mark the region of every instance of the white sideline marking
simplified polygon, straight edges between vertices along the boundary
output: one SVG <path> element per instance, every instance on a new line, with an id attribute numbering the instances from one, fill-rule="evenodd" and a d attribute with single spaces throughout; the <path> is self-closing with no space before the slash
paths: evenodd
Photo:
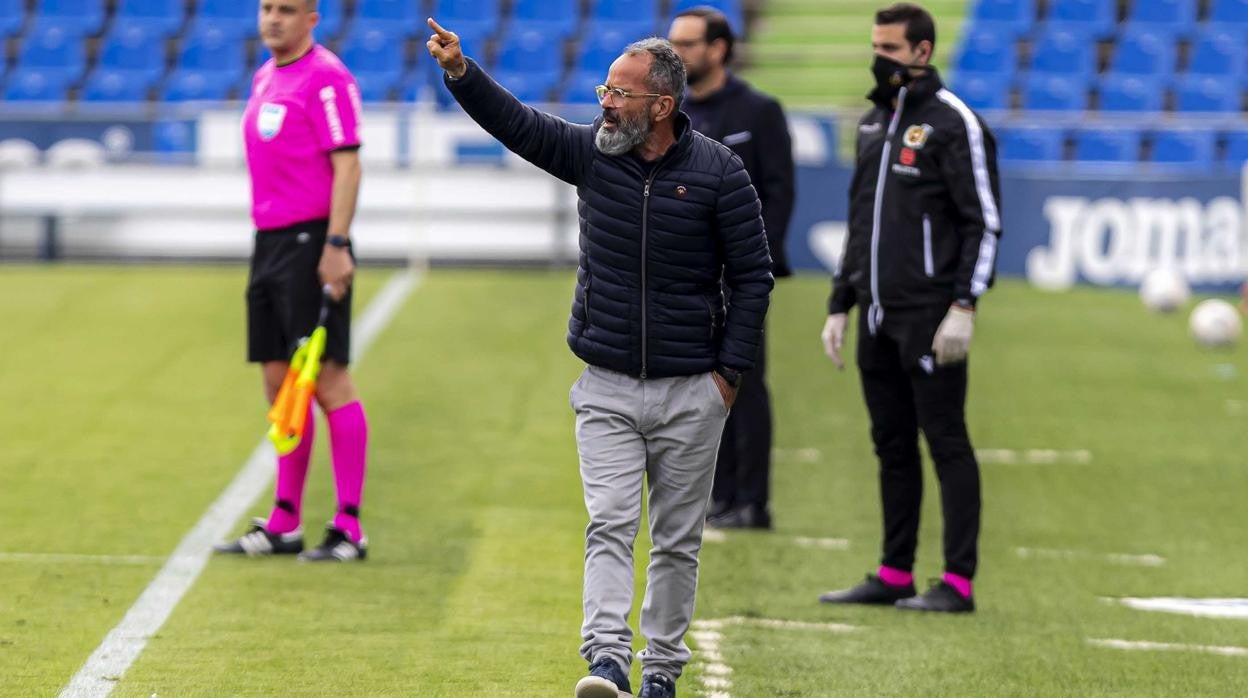
<path id="1" fill-rule="evenodd" d="M 822 453 L 820 449 L 814 448 L 797 448 L 795 449 L 775 449 L 774 454 L 778 459 L 801 463 L 816 463 L 820 461 L 822 457 Z"/>
<path id="2" fill-rule="evenodd" d="M 156 556 L 134 555 L 98 555 L 80 554 L 0 552 L 0 563 L 33 563 L 38 564 L 49 563 L 53 564 L 64 563 L 70 563 L 77 564 L 82 563 L 112 565 L 136 565 L 157 564 L 165 561 L 166 557 Z"/>
<path id="3" fill-rule="evenodd" d="M 1018 557 L 1025 559 L 1064 560 L 1097 560 L 1123 566 L 1156 567 L 1165 566 L 1166 558 L 1156 554 L 1092 553 L 1081 551 L 1019 547 L 1014 550 Z"/>
<path id="4" fill-rule="evenodd" d="M 727 542 L 727 535 L 722 531 L 705 525 L 703 532 L 703 543 L 723 543 Z"/>
<path id="5" fill-rule="evenodd" d="M 1129 651 L 1172 651 L 1204 653 L 1232 657 L 1248 657 L 1248 648 L 1235 646 L 1216 646 L 1153 642 L 1149 641 L 1133 641 L 1112 638 L 1106 639 L 1089 638 L 1087 642 L 1092 646 Z"/>
<path id="6" fill-rule="evenodd" d="M 148 640 L 158 631 L 207 564 L 212 544 L 224 538 L 271 481 L 274 453 L 267 439 L 263 437 L 234 479 L 181 541 L 160 570 L 119 622 L 107 635 L 61 692 L 61 698 L 106 697 L 144 649 Z M 357 363 L 422 279 L 422 274 L 406 270 L 395 275 L 387 282 L 352 328 L 355 359 Z"/>
<path id="7" fill-rule="evenodd" d="M 801 536 L 797 536 L 790 539 L 793 544 L 799 547 L 816 549 L 842 551 L 848 550 L 851 544 L 848 539 L 840 538 L 821 538 Z M 729 537 L 727 532 L 707 526 L 703 532 L 703 544 L 719 544 L 726 543 Z"/>
<path id="8" fill-rule="evenodd" d="M 1177 598 L 1173 597 L 1143 598 L 1127 597 L 1107 600 L 1133 609 L 1154 612 L 1161 612 L 1209 618 L 1248 620 L 1248 598 Z"/>
<path id="9" fill-rule="evenodd" d="M 1068 450 L 1036 449 L 1019 450 L 1013 449 L 981 449 L 976 451 L 977 458 L 981 463 L 990 464 L 1017 465 L 1021 464 L 1030 465 L 1051 465 L 1062 464 L 1085 465 L 1091 463 L 1093 458 L 1092 453 L 1085 449 Z"/>
<path id="10" fill-rule="evenodd" d="M 733 698 L 729 692 L 733 685 L 730 677 L 733 672 L 732 667 L 726 663 L 720 651 L 723 635 L 720 631 L 729 626 L 741 626 L 772 629 L 817 631 L 839 633 L 857 631 L 857 626 L 837 623 L 820 623 L 734 616 L 720 619 L 694 620 L 688 636 L 698 644 L 694 660 L 701 668 L 701 686 L 706 698 Z"/>

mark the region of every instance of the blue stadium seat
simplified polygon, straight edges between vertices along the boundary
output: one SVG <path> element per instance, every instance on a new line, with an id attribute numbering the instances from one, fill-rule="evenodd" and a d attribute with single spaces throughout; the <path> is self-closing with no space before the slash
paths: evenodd
<path id="1" fill-rule="evenodd" d="M 563 91 L 560 96 L 560 101 L 569 104 L 586 104 L 595 105 L 599 104 L 595 90 L 597 86 L 605 82 L 605 74 L 597 71 L 579 70 L 571 74 Z"/>
<path id="2" fill-rule="evenodd" d="M 0 38 L 11 36 L 20 32 L 26 22 L 25 0 L 0 0 Z"/>
<path id="3" fill-rule="evenodd" d="M 674 14 L 687 9 L 702 6 L 708 6 L 720 10 L 727 18 L 735 34 L 740 37 L 746 34 L 745 14 L 741 0 L 677 0 L 672 10 Z"/>
<path id="4" fill-rule="evenodd" d="M 1137 75 L 1105 74 L 1099 82 L 1100 110 L 1112 112 L 1160 112 L 1163 108 L 1163 86 L 1157 81 L 1144 76 Z"/>
<path id="5" fill-rule="evenodd" d="M 1176 61 L 1175 41 L 1172 37 L 1149 31 L 1138 30 L 1126 33 L 1118 42 L 1111 64 L 1111 70 L 1115 73 L 1160 76 L 1169 76 L 1174 73 Z"/>
<path id="6" fill-rule="evenodd" d="M 588 16 L 589 21 L 593 24 L 593 31 L 616 31 L 630 35 L 643 36 L 653 35 L 657 31 L 665 34 L 664 28 L 658 27 L 658 13 L 654 0 L 593 0 Z M 590 31 L 585 31 L 581 36 L 591 36 Z"/>
<path id="7" fill-rule="evenodd" d="M 960 70 L 954 75 L 953 90 L 967 105 L 976 110 L 1003 110 L 1009 107 L 1008 99 L 1009 77 L 1002 73 L 976 73 Z"/>
<path id="8" fill-rule="evenodd" d="M 1143 29 L 1173 37 L 1190 37 L 1197 29 L 1197 3 L 1192 0 L 1138 0 L 1131 3 L 1127 18 L 1129 30 Z"/>
<path id="9" fill-rule="evenodd" d="M 137 103 L 146 102 L 149 91 L 155 79 L 151 72 L 100 67 L 92 72 L 83 87 L 81 99 L 87 102 L 114 102 Z"/>
<path id="10" fill-rule="evenodd" d="M 1175 91 L 1175 107 L 1178 112 L 1199 113 L 1226 113 L 1239 111 L 1242 105 L 1242 97 L 1238 84 L 1228 85 L 1226 78 L 1203 75 L 1188 75 L 1180 78 Z"/>
<path id="11" fill-rule="evenodd" d="M 319 0 L 318 11 L 320 19 L 315 32 L 317 39 L 323 42 L 337 37 L 341 32 L 346 22 L 346 18 L 343 6 L 342 0 Z"/>
<path id="12" fill-rule="evenodd" d="M 468 33 L 487 38 L 494 36 L 499 29 L 501 13 L 498 0 L 435 0 L 433 16 L 442 26 L 463 36 Z"/>
<path id="13" fill-rule="evenodd" d="M 1065 135 L 1062 130 L 1051 128 L 1012 128 L 1003 130 L 1000 135 L 1000 153 L 1002 161 L 1025 162 L 1058 162 L 1064 160 L 1064 149 Z"/>
<path id="14" fill-rule="evenodd" d="M 1033 73 L 1025 77 L 1022 90 L 1023 106 L 1027 110 L 1050 111 L 1079 111 L 1087 108 L 1088 96 L 1084 77 L 1041 73 Z"/>
<path id="15" fill-rule="evenodd" d="M 1082 162 L 1135 162 L 1139 160 L 1139 152 L 1142 139 L 1139 131 L 1129 128 L 1090 128 L 1076 130 L 1073 135 L 1075 160 Z"/>
<path id="16" fill-rule="evenodd" d="M 1248 0 L 1213 0 L 1209 13 L 1208 20 L 1213 23 L 1248 24 Z"/>
<path id="17" fill-rule="evenodd" d="M 513 17 L 509 32 L 541 31 L 551 38 L 566 38 L 575 32 L 580 20 L 579 5 L 578 0 L 514 0 L 512 13 Z"/>
<path id="18" fill-rule="evenodd" d="M 342 43 L 340 55 L 344 63 L 355 73 L 377 73 L 390 74 L 397 80 L 403 69 L 403 45 L 394 41 L 392 35 L 378 29 L 367 29 L 359 32 L 354 29 Z"/>
<path id="19" fill-rule="evenodd" d="M 549 36 L 537 30 L 531 30 L 520 33 L 509 34 L 504 40 L 499 48 L 496 66 L 498 70 L 510 72 L 523 72 L 544 73 L 559 72 L 562 67 L 562 53 L 551 50 Z"/>
<path id="20" fill-rule="evenodd" d="M 1050 0 L 1045 20 L 1052 26 L 1060 26 L 1081 33 L 1089 34 L 1097 38 L 1107 38 L 1112 34 L 1116 24 L 1117 0 Z"/>
<path id="21" fill-rule="evenodd" d="M 179 69 L 172 74 L 161 90 L 161 100 L 173 102 L 194 101 L 219 101 L 228 99 L 230 90 L 237 78 L 237 71 L 231 72 L 194 69 Z"/>
<path id="22" fill-rule="evenodd" d="M 1225 134 L 1225 148 L 1222 162 L 1226 164 L 1238 167 L 1242 167 L 1246 163 L 1248 163 L 1248 131 L 1232 131 Z"/>
<path id="23" fill-rule="evenodd" d="M 613 30 L 601 32 L 584 32 L 582 41 L 578 49 L 575 63 L 576 69 L 595 72 L 599 76 L 597 84 L 601 84 L 605 79 L 609 67 L 622 53 L 628 44 L 641 37 Z"/>
<path id="24" fill-rule="evenodd" d="M 975 28 L 991 27 L 1015 39 L 1030 30 L 1034 25 L 1036 18 L 1036 0 L 978 0 L 971 14 Z"/>
<path id="25" fill-rule="evenodd" d="M 164 41 L 139 26 L 128 26 L 113 27 L 102 42 L 98 63 L 101 68 L 144 76 L 148 83 L 163 74 L 165 67 L 165 48 Z M 106 92 L 112 89 L 108 84 L 100 86 Z M 100 79 L 106 83 L 110 82 L 104 76 Z"/>
<path id="26" fill-rule="evenodd" d="M 399 84 L 401 76 L 397 73 L 382 72 L 378 73 L 370 72 L 356 72 L 354 76 L 360 89 L 361 100 L 369 102 L 381 102 L 390 101 L 394 98 L 393 95 Z"/>
<path id="27" fill-rule="evenodd" d="M 533 103 L 551 102 L 552 93 L 560 76 L 555 73 L 543 73 L 498 71 L 494 75 L 497 82 L 522 101 Z"/>
<path id="28" fill-rule="evenodd" d="M 198 71 L 228 72 L 237 75 L 244 67 L 244 43 L 236 36 L 212 26 L 193 33 L 184 40 L 179 53 L 178 64 L 180 68 Z"/>
<path id="29" fill-rule="evenodd" d="M 68 32 L 58 26 L 44 26 L 28 32 L 23 41 L 17 64 L 21 68 L 38 68 L 48 82 L 55 83 L 59 81 L 49 79 L 49 75 L 54 72 L 60 72 L 65 78 L 66 83 L 76 79 L 80 76 L 86 63 L 84 43 L 76 33 Z"/>
<path id="30" fill-rule="evenodd" d="M 957 72 L 966 71 L 982 73 L 1000 73 L 1012 76 L 1017 66 L 1016 44 L 1013 39 L 996 31 L 989 31 L 976 28 L 969 31 L 963 38 L 954 65 Z"/>
<path id="31" fill-rule="evenodd" d="M 368 31 L 380 31 L 392 36 L 406 38 L 412 36 L 428 34 L 421 16 L 419 0 L 359 0 L 355 10 L 355 22 L 351 29 L 352 34 Z M 452 31 L 459 31 L 452 27 L 446 27 Z"/>
<path id="32" fill-rule="evenodd" d="M 166 38 L 178 32 L 185 20 L 186 1 L 182 0 L 123 0 L 118 8 L 115 20 L 114 29 L 119 25 L 140 27 L 155 36 Z"/>
<path id="33" fill-rule="evenodd" d="M 1248 51 L 1243 42 L 1243 32 L 1228 31 L 1226 26 L 1212 28 L 1202 33 L 1196 40 L 1191 49 L 1187 71 L 1190 74 L 1217 76 L 1243 77 L 1248 69 Z"/>
<path id="34" fill-rule="evenodd" d="M 1214 164 L 1216 147 L 1216 132 L 1202 129 L 1171 129 L 1152 132 L 1152 148 L 1150 158 L 1150 162 L 1172 165 L 1206 168 Z"/>
<path id="35" fill-rule="evenodd" d="M 259 0 L 199 0 L 197 13 L 194 22 L 194 31 L 210 26 L 230 32 L 241 37 L 251 38 L 257 34 Z"/>
<path id="36" fill-rule="evenodd" d="M 96 35 L 104 28 L 105 16 L 104 0 L 40 0 L 36 9 L 36 24 L 40 26 L 56 26 L 67 32 L 72 32 L 82 35 Z"/>
<path id="37" fill-rule="evenodd" d="M 45 70 L 37 68 L 18 68 L 7 78 L 4 95 L 5 101 L 20 102 L 60 102 L 66 100 L 68 87 L 73 78 L 70 73 L 64 70 Z"/>
<path id="38" fill-rule="evenodd" d="M 1069 31 L 1050 31 L 1043 35 L 1033 47 L 1030 69 L 1037 72 L 1067 74 L 1079 76 L 1091 75 L 1096 69 L 1096 44 L 1089 40 L 1088 36 Z"/>

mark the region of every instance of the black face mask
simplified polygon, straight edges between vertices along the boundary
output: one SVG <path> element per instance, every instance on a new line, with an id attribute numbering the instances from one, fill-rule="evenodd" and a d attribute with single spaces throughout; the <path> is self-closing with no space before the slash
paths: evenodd
<path id="1" fill-rule="evenodd" d="M 908 65 L 876 53 L 871 69 L 876 81 L 876 90 L 871 94 L 872 99 L 883 100 L 891 100 L 897 97 L 902 87 L 909 85 L 914 79 L 910 72 L 914 68 L 924 69 L 928 66 L 914 66 Z"/>

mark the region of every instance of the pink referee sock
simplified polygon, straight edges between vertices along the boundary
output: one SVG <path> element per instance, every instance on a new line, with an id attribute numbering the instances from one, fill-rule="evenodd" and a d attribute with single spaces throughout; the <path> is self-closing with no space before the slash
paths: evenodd
<path id="1" fill-rule="evenodd" d="M 878 576 L 886 585 L 903 587 L 913 584 L 913 574 L 907 571 L 881 565 L 878 571 Z"/>
<path id="2" fill-rule="evenodd" d="M 315 433 L 316 420 L 314 408 L 309 404 L 304 435 L 296 449 L 287 455 L 278 457 L 276 481 L 276 504 L 266 524 L 268 532 L 278 534 L 291 532 L 298 528 L 301 522 L 301 506 Z"/>
<path id="3" fill-rule="evenodd" d="M 943 576 L 942 580 L 947 584 L 952 587 L 965 598 L 970 598 L 972 594 L 972 580 L 952 573 L 946 572 Z"/>
<path id="4" fill-rule="evenodd" d="M 353 542 L 359 543 L 362 533 L 358 518 L 366 467 L 366 453 L 368 437 L 368 426 L 366 416 L 361 403 L 357 400 L 328 414 L 327 419 L 329 425 L 332 457 L 338 500 L 338 512 L 335 516 L 333 525 L 347 534 Z"/>

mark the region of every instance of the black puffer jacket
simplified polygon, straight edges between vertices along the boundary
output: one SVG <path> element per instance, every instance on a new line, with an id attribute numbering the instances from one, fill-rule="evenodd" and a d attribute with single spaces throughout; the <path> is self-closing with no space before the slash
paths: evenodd
<path id="1" fill-rule="evenodd" d="M 758 197 L 739 158 L 726 147 L 692 130 L 684 113 L 677 116 L 677 142 L 648 173 L 633 155 L 609 156 L 597 151 L 593 140 L 601 120 L 591 126 L 574 124 L 522 104 L 496 83 L 472 60 L 466 74 L 457 80 L 446 79 L 447 86 L 468 114 L 509 149 L 560 179 L 578 187 L 580 224 L 580 265 L 567 342 L 577 356 L 589 364 L 645 379 L 705 373 L 721 365 L 741 372 L 751 369 L 762 340 L 764 320 L 774 282 Z M 731 290 L 731 302 L 726 308 L 720 280 Z"/>

